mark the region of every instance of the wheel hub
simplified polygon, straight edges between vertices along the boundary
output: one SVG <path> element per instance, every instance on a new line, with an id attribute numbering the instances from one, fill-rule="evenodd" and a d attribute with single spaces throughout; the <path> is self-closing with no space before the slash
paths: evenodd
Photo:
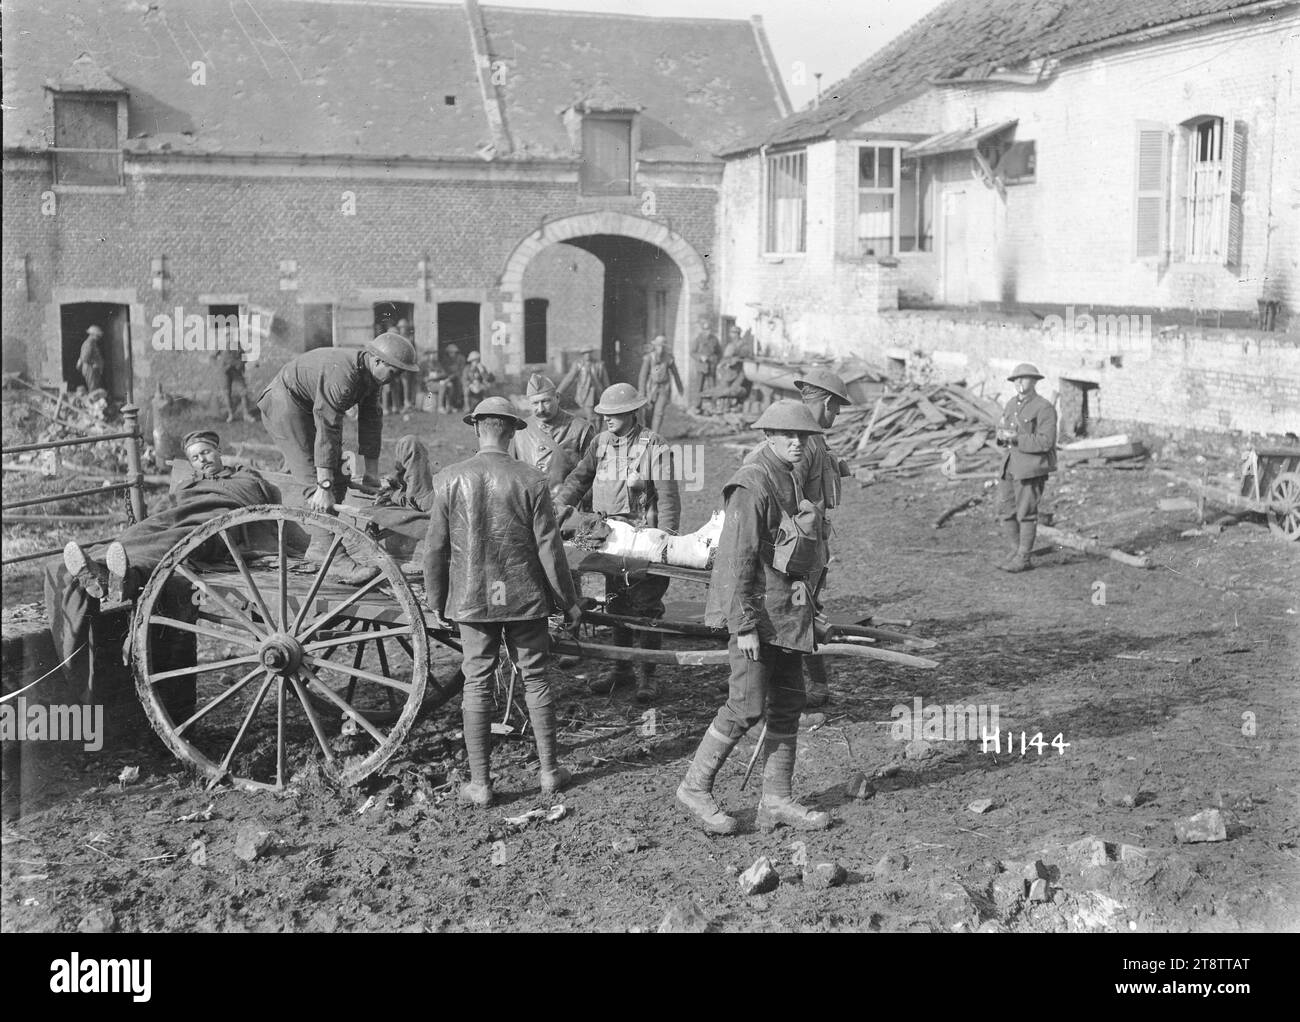
<path id="1" fill-rule="evenodd" d="M 278 633 L 269 637 L 261 647 L 259 656 L 263 666 L 273 673 L 286 676 L 294 673 L 302 663 L 303 651 L 301 644 L 293 637 L 282 633 Z"/>

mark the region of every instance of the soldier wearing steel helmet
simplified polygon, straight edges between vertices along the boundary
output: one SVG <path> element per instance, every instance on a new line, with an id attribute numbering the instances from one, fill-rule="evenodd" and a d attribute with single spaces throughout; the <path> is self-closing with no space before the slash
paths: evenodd
<path id="1" fill-rule="evenodd" d="M 1016 385 L 1017 394 L 1006 405 L 996 433 L 996 443 L 1005 450 L 1000 468 L 998 488 L 998 516 L 1003 525 L 1006 540 L 1011 549 L 1007 558 L 996 565 L 1001 570 L 1017 573 L 1032 569 L 1031 556 L 1036 536 L 1038 507 L 1048 474 L 1056 471 L 1057 414 L 1053 405 L 1035 392 L 1036 384 L 1043 376 L 1033 364 L 1021 362 L 1007 378 Z"/>
<path id="2" fill-rule="evenodd" d="M 478 453 L 439 472 L 433 479 L 424 568 L 426 596 L 436 628 L 449 628 L 447 620 L 458 622 L 463 653 L 462 717 L 471 780 L 460 791 L 461 798 L 483 807 L 494 800 L 490 774 L 492 682 L 503 644 L 522 675 L 525 699 L 537 746 L 542 794 L 549 797 L 568 783 L 571 774 L 557 761 L 555 713 L 546 670 L 549 653 L 548 616 L 564 612 L 570 628 L 577 628 L 581 615 L 546 483 L 541 473 L 507 454 L 509 443 L 524 426 L 507 397 L 489 397 L 463 419 L 475 429 Z"/>
<path id="3" fill-rule="evenodd" d="M 803 496 L 824 508 L 827 514 L 842 502 L 841 478 L 851 473 L 847 463 L 830 452 L 822 435 L 810 435 L 803 447 L 801 458 L 795 469 L 795 476 Z M 843 406 L 851 404 L 846 385 L 840 376 L 827 369 L 813 368 L 794 381 L 804 403 L 823 430 L 830 430 Z M 808 704 L 811 709 L 829 702 L 828 668 L 821 658 L 813 658 L 805 662 Z M 822 560 L 811 573 L 812 590 L 819 608 L 830 554 L 830 524 L 828 516 L 824 521 Z M 746 459 L 751 460 L 762 450 L 761 446 Z"/>
<path id="4" fill-rule="evenodd" d="M 791 795 L 799 719 L 806 701 L 802 662 L 816 647 L 816 623 L 810 568 L 824 559 L 817 511 L 806 499 L 800 500 L 796 473 L 808 442 L 822 436 L 824 429 L 804 403 L 788 399 L 773 403 L 753 425 L 765 433 L 764 443 L 724 486 L 725 521 L 714 563 L 706 607 L 706 623 L 729 628 L 730 695 L 710 725 L 677 791 L 677 799 L 712 833 L 731 834 L 738 822 L 718 805 L 712 793 L 715 776 L 736 744 L 765 715 L 767 723 L 762 740 L 765 759 L 758 823 L 764 829 L 786 824 L 799 829 L 825 829 L 830 823 L 829 815 L 797 803 Z M 811 516 L 811 529 L 793 528 L 791 522 L 807 524 Z"/>
<path id="5" fill-rule="evenodd" d="M 676 534 L 680 520 L 680 495 L 671 450 L 660 436 L 640 424 L 639 413 L 647 401 L 631 384 L 619 383 L 607 388 L 593 411 L 604 418 L 606 429 L 594 439 L 586 454 L 561 485 L 556 498 L 562 520 L 568 510 L 590 492 L 594 511 L 639 526 L 648 526 Z M 607 610 L 613 614 L 660 618 L 665 612 L 663 598 L 670 580 L 654 576 L 629 584 L 622 575 L 606 576 Z M 589 684 L 594 693 L 607 693 L 619 684 L 632 681 L 631 665 L 619 660 L 609 671 Z M 651 703 L 660 693 L 653 664 L 641 664 L 636 694 L 639 702 Z M 641 631 L 638 638 L 643 649 L 660 649 L 661 634 Z M 619 646 L 631 646 L 634 638 L 631 630 L 615 628 L 614 641 Z"/>
<path id="6" fill-rule="evenodd" d="M 289 361 L 262 392 L 258 402 L 266 430 L 283 454 L 290 473 L 302 481 L 302 491 L 286 491 L 286 505 L 303 506 L 325 513 L 334 513 L 335 504 L 345 497 L 347 482 L 342 471 L 344 417 L 350 408 L 358 408 L 358 450 L 364 461 L 364 482 L 378 488 L 383 421 L 380 403 L 381 388 L 403 373 L 416 370 L 416 352 L 409 339 L 388 331 L 371 340 L 363 350 L 326 347 L 310 350 Z M 345 581 L 356 583 L 373 578 L 379 568 L 359 566 L 348 549 L 338 553 L 332 565 Z M 330 538 L 325 532 L 314 532 L 306 558 L 323 562 Z"/>

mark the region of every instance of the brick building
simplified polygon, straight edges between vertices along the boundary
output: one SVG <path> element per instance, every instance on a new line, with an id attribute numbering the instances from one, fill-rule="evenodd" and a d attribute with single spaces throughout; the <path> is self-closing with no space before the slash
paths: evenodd
<path id="1" fill-rule="evenodd" d="M 863 354 L 904 369 L 1002 386 L 1006 368 L 1025 359 L 1041 362 L 1070 422 L 1083 427 L 1090 416 L 1217 429 L 1300 430 L 1300 338 L 1283 332 L 1300 327 L 1300 213 L 1296 190 L 1300 129 L 1300 5 L 1280 0 L 949 0 L 833 87 L 817 103 L 727 150 L 723 190 L 722 311 L 745 323 L 775 353 Z"/>
<path id="2" fill-rule="evenodd" d="M 632 380 L 645 342 L 665 332 L 683 361 L 696 315 L 717 312 L 712 269 L 722 150 L 790 111 L 760 21 L 625 17 L 449 3 L 264 0 L 255 6 L 194 1 L 18 0 L 5 8 L 4 59 L 3 335 L 5 368 L 77 386 L 76 349 L 91 321 L 105 327 L 109 386 L 118 395 L 210 390 L 205 368 L 211 330 L 181 339 L 188 317 L 247 314 L 260 357 L 249 379 L 263 381 L 293 354 L 320 344 L 358 345 L 401 316 L 410 319 L 422 352 L 453 342 L 515 381 L 529 364 L 563 368 L 567 350 L 592 343 L 619 377 Z"/>

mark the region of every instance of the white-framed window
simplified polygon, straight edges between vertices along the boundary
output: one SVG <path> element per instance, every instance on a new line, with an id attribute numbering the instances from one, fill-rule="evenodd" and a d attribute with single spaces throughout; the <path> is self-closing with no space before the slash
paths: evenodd
<path id="1" fill-rule="evenodd" d="M 807 154 L 805 150 L 768 155 L 765 162 L 765 205 L 764 253 L 769 254 L 797 254 L 806 252 L 807 188 Z"/>
<path id="2" fill-rule="evenodd" d="M 54 181 L 56 185 L 87 187 L 119 187 L 122 183 L 122 146 L 119 119 L 119 99 L 100 96 L 61 94 L 53 97 L 54 145 L 50 148 L 54 155 Z"/>
<path id="3" fill-rule="evenodd" d="M 1222 117 L 1209 117 L 1188 126 L 1188 153 L 1186 203 L 1186 239 L 1185 260 L 1189 262 L 1217 262 L 1221 260 L 1225 234 L 1224 224 L 1228 198 L 1225 186 L 1227 178 L 1224 157 L 1224 123 Z"/>
<path id="4" fill-rule="evenodd" d="M 857 175 L 857 248 L 860 256 L 892 256 L 899 252 L 930 251 L 933 246 L 933 162 L 903 159 L 904 142 L 878 142 L 858 146 Z"/>

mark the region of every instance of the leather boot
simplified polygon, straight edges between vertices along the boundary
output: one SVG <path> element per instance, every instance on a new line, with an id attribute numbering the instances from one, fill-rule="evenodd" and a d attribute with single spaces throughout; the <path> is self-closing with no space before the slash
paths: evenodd
<path id="1" fill-rule="evenodd" d="M 727 738 L 710 725 L 676 793 L 677 800 L 694 814 L 707 830 L 716 834 L 733 834 L 738 826 L 737 820 L 724 812 L 713 797 L 712 790 L 717 774 L 738 740 Z"/>
<path id="2" fill-rule="evenodd" d="M 1017 555 L 1020 536 L 1020 524 L 1015 518 L 1003 520 L 1002 524 L 1003 534 L 1009 548 L 1006 556 L 997 562 L 996 566 L 1001 569 L 1005 569 Z"/>
<path id="3" fill-rule="evenodd" d="M 1019 532 L 1019 547 L 1017 552 L 1002 569 L 1008 572 L 1017 573 L 1032 569 L 1031 557 L 1036 537 L 1037 526 L 1035 521 L 1020 523 Z"/>
<path id="4" fill-rule="evenodd" d="M 347 537 L 336 551 L 326 577 L 347 587 L 357 587 L 363 585 L 381 573 L 379 566 L 360 563 L 353 554 L 361 555 L 361 543 Z M 324 560 L 333 542 L 333 533 L 312 529 L 310 546 L 303 554 L 303 561 L 310 566 L 319 566 Z"/>
<path id="5" fill-rule="evenodd" d="M 573 777 L 568 769 L 558 765 L 556 743 L 556 726 L 554 705 L 548 704 L 542 707 L 530 706 L 529 713 L 538 754 L 541 792 L 543 796 L 551 796 L 565 787 Z"/>
<path id="6" fill-rule="evenodd" d="M 459 794 L 461 799 L 482 807 L 490 806 L 493 800 L 493 793 L 490 774 L 491 733 L 491 714 L 485 711 L 462 709 L 463 731 L 471 780 L 460 788 Z"/>
<path id="7" fill-rule="evenodd" d="M 829 702 L 830 696 L 828 685 L 828 669 L 825 662 L 825 658 L 818 656 L 804 657 L 804 678 L 806 697 L 805 707 L 809 709 L 819 708 Z"/>
<path id="8" fill-rule="evenodd" d="M 631 663 L 627 661 L 615 661 L 599 676 L 589 681 L 588 688 L 594 694 L 607 694 L 613 691 L 616 687 L 632 683 L 635 679 Z M 631 630 L 622 628 L 613 628 L 613 644 L 622 647 L 633 647 L 633 634 Z"/>
<path id="9" fill-rule="evenodd" d="M 643 663 L 638 665 L 638 672 L 639 678 L 636 693 L 636 701 L 643 705 L 649 705 L 660 697 L 660 684 L 655 675 L 656 664 L 650 663 Z M 640 647 L 647 650 L 659 650 L 662 646 L 662 634 L 650 632 L 643 632 L 640 636 Z"/>
<path id="10" fill-rule="evenodd" d="M 800 830 L 823 830 L 830 826 L 830 815 L 824 812 L 811 810 L 792 799 L 792 780 L 795 763 L 797 735 L 779 735 L 769 731 L 764 740 L 764 752 L 766 759 L 763 774 L 763 790 L 757 814 L 758 827 L 767 832 L 781 825 L 788 825 Z"/>
<path id="11" fill-rule="evenodd" d="M 64 547 L 63 556 L 65 568 L 79 587 L 92 599 L 102 600 L 106 597 L 109 586 L 109 574 L 105 566 L 91 559 L 76 542 L 70 542 Z"/>
<path id="12" fill-rule="evenodd" d="M 119 541 L 114 541 L 106 548 L 105 559 L 108 575 L 107 602 L 111 604 L 125 602 L 127 595 L 127 577 L 130 569 L 129 560 L 124 546 Z"/>

